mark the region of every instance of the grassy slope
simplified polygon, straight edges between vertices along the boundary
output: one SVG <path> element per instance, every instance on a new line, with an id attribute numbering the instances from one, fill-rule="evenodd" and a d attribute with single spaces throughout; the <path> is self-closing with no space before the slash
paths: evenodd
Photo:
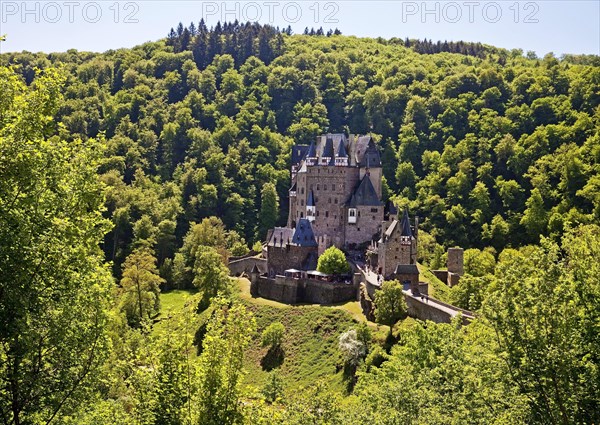
<path id="1" fill-rule="evenodd" d="M 420 264 L 418 264 L 418 268 L 420 273 L 420 281 L 425 282 L 429 284 L 429 295 L 434 298 L 438 299 L 442 301 L 447 302 L 448 300 L 450 289 L 445 283 L 441 281 L 428 269 Z"/>
<path id="2" fill-rule="evenodd" d="M 283 379 L 286 390 L 291 391 L 313 384 L 318 380 L 325 380 L 333 390 L 343 391 L 345 387 L 342 376 L 342 372 L 337 370 L 340 359 L 337 346 L 339 335 L 355 325 L 358 320 L 365 320 L 356 301 L 330 307 L 324 307 L 313 305 L 292 306 L 260 298 L 252 298 L 249 293 L 249 283 L 247 279 L 238 279 L 239 298 L 254 314 L 257 322 L 258 336 L 248 351 L 246 359 L 246 368 L 249 373 L 246 377 L 246 384 L 254 386 L 258 388 L 262 387 L 268 374 L 260 364 L 268 350 L 260 346 L 260 334 L 271 322 L 280 321 L 286 328 L 283 344 L 284 358 L 279 370 L 280 375 Z"/>
<path id="3" fill-rule="evenodd" d="M 244 384 L 261 390 L 269 373 L 260 365 L 268 350 L 261 347 L 260 334 L 270 323 L 277 321 L 283 323 L 286 328 L 283 344 L 284 357 L 279 369 L 279 373 L 283 380 L 286 391 L 291 392 L 312 384 L 319 380 L 326 382 L 331 388 L 343 393 L 346 389 L 341 371 L 337 371 L 340 360 L 338 349 L 338 338 L 341 333 L 356 325 L 359 320 L 366 321 L 357 302 L 351 302 L 329 307 L 314 305 L 291 306 L 262 298 L 252 298 L 249 293 L 249 280 L 239 278 L 234 286 L 234 297 L 238 298 L 255 315 L 258 331 L 246 355 L 245 366 L 247 373 Z M 193 296 L 194 292 L 179 290 L 161 293 L 161 314 L 153 327 L 153 332 L 165 332 L 173 329 L 173 323 L 177 318 L 177 314 Z M 387 333 L 387 327 L 368 322 L 378 340 Z"/>

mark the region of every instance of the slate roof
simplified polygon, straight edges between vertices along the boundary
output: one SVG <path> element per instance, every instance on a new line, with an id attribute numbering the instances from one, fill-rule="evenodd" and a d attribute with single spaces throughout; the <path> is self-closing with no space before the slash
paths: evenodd
<path id="1" fill-rule="evenodd" d="M 398 210 L 394 204 L 391 200 L 389 200 L 386 205 L 387 210 L 389 214 L 393 215 L 397 215 L 398 214 Z"/>
<path id="2" fill-rule="evenodd" d="M 365 175 L 362 180 L 358 187 L 353 194 L 350 200 L 349 204 L 351 207 L 362 206 L 381 206 L 382 204 L 378 197 L 376 192 L 370 179 L 368 175 Z"/>
<path id="3" fill-rule="evenodd" d="M 308 151 L 310 146 L 308 145 L 295 145 L 292 149 L 292 154 L 291 161 L 292 165 L 296 165 L 300 163 L 301 161 L 306 155 Z"/>
<path id="4" fill-rule="evenodd" d="M 310 190 L 308 194 L 307 206 L 315 206 L 314 195 L 313 190 Z"/>
<path id="5" fill-rule="evenodd" d="M 314 141 L 310 143 L 306 156 L 308 158 L 313 158 L 317 157 L 316 148 Z"/>
<path id="6" fill-rule="evenodd" d="M 363 136 L 358 138 L 356 150 L 357 163 L 362 167 L 381 167 L 381 159 L 378 148 L 373 141 L 370 136 Z"/>
<path id="7" fill-rule="evenodd" d="M 337 157 L 348 157 L 348 155 L 345 147 L 344 140 L 341 139 L 339 142 L 336 154 Z"/>
<path id="8" fill-rule="evenodd" d="M 409 210 L 405 209 L 404 212 L 401 222 L 401 236 L 411 236 L 412 238 L 413 234 L 410 225 L 408 211 Z"/>
<path id="9" fill-rule="evenodd" d="M 332 158 L 334 157 L 333 140 L 332 138 L 328 137 L 327 136 L 325 143 L 323 147 L 323 151 L 321 157 L 327 157 Z"/>
<path id="10" fill-rule="evenodd" d="M 389 227 L 386 229 L 385 234 L 386 237 L 390 237 L 393 233 L 394 232 L 397 225 L 398 225 L 398 221 L 397 220 L 393 220 Z"/>
<path id="11" fill-rule="evenodd" d="M 395 274 L 414 274 L 418 275 L 419 274 L 418 267 L 414 264 L 398 264 L 395 270 Z"/>
<path id="12" fill-rule="evenodd" d="M 277 246 L 281 247 L 291 242 L 294 235 L 294 229 L 286 227 L 275 227 L 272 234 L 271 238 L 268 242 L 268 246 L 273 246 L 273 247 Z"/>
<path id="13" fill-rule="evenodd" d="M 311 224 L 309 220 L 305 218 L 300 218 L 293 235 L 292 243 L 301 246 L 310 247 L 314 247 L 318 246 L 315 237 Z"/>

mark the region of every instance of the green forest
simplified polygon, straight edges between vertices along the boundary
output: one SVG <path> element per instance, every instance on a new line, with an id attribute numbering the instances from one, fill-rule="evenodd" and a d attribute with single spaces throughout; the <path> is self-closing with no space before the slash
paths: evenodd
<path id="1" fill-rule="evenodd" d="M 341 35 L 340 31 L 306 30 L 303 35 L 260 24 L 220 23 L 208 29 L 203 21 L 186 27 L 180 24 L 159 41 L 107 52 L 11 53 L 0 54 L 0 423 L 5 424 L 515 424 L 600 424 L 600 201 L 600 57 L 584 55 L 543 56 L 474 43 L 400 39 L 372 39 Z M 287 220 L 291 148 L 325 133 L 371 134 L 383 154 L 384 198 L 420 217 L 418 262 L 432 269 L 444 267 L 446 247 L 465 247 L 465 275 L 454 288 L 440 288 L 435 296 L 478 314 L 471 325 L 437 324 L 376 312 L 379 324 L 367 323 L 344 309 L 265 306 L 246 296 L 243 281 L 228 277 L 227 259 L 260 250 L 268 229 Z M 389 284 L 388 298 L 393 305 L 394 284 Z"/>

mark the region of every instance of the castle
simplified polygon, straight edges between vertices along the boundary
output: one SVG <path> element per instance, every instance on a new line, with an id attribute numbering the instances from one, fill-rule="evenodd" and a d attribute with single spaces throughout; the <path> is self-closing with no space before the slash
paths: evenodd
<path id="1" fill-rule="evenodd" d="M 404 281 L 419 279 L 416 265 L 418 220 L 411 226 L 407 211 L 399 221 L 397 209 L 390 202 L 385 208 L 382 199 L 382 164 L 378 149 L 371 137 L 339 134 L 327 134 L 319 137 L 309 145 L 296 145 L 292 147 L 291 178 L 292 183 L 289 193 L 289 213 L 287 227 L 279 227 L 270 231 L 267 237 L 267 271 L 270 276 L 283 275 L 286 270 L 315 270 L 319 254 L 332 245 L 348 250 L 367 251 L 369 267 L 385 278 L 402 277 Z"/>
<path id="2" fill-rule="evenodd" d="M 289 193 L 289 215 L 287 224 L 288 228 L 295 228 L 297 223 L 304 218 L 310 222 L 321 253 L 326 248 L 332 245 L 342 248 L 353 248 L 363 244 L 367 244 L 376 238 L 381 229 L 381 224 L 384 218 L 384 206 L 381 200 L 382 188 L 382 168 L 380 155 L 376 145 L 370 136 L 356 136 L 350 135 L 348 139 L 344 134 L 328 134 L 319 137 L 309 145 L 296 145 L 292 147 L 291 178 L 292 183 Z"/>
<path id="3" fill-rule="evenodd" d="M 411 224 L 407 209 L 400 216 L 392 202 L 382 203 L 382 165 L 378 148 L 370 136 L 346 136 L 342 134 L 321 135 L 309 145 L 296 145 L 292 147 L 291 176 L 291 187 L 289 191 L 289 215 L 286 227 L 279 227 L 269 230 L 262 254 L 230 262 L 231 273 L 249 273 L 251 296 L 271 299 L 290 304 L 304 303 L 333 304 L 358 299 L 365 314 L 372 319 L 374 294 L 384 280 L 397 280 L 402 283 L 409 315 L 426 320 L 448 322 L 459 313 L 463 315 L 463 322 L 468 323 L 473 317 L 472 313 L 429 298 L 427 283 L 420 282 L 417 261 L 419 221 L 417 216 Z M 344 249 L 353 266 L 354 274 L 345 276 L 327 275 L 316 270 L 319 254 L 332 245 Z M 459 247 L 448 251 L 448 269 L 431 271 L 450 286 L 457 283 L 463 271 L 463 251 Z"/>

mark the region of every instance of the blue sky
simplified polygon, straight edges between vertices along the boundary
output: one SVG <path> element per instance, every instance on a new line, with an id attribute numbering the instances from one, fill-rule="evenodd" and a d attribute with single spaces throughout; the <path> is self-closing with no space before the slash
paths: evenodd
<path id="1" fill-rule="evenodd" d="M 564 53 L 600 54 L 600 0 L 582 1 L 470 1 L 289 1 L 285 0 L 229 1 L 164 1 L 68 0 L 42 1 L 0 0 L 0 34 L 7 34 L 7 41 L 0 44 L 1 52 L 28 50 L 50 52 L 71 49 L 98 51 L 132 46 L 166 36 L 168 30 L 180 21 L 187 25 L 192 21 L 197 23 L 203 16 L 210 27 L 220 20 L 256 20 L 282 27 L 290 25 L 295 33 L 301 33 L 307 27 L 339 28 L 344 34 L 365 37 L 426 38 L 436 40 L 453 40 L 478 41 L 500 47 L 535 51 L 540 57 L 551 51 L 558 56 Z"/>

